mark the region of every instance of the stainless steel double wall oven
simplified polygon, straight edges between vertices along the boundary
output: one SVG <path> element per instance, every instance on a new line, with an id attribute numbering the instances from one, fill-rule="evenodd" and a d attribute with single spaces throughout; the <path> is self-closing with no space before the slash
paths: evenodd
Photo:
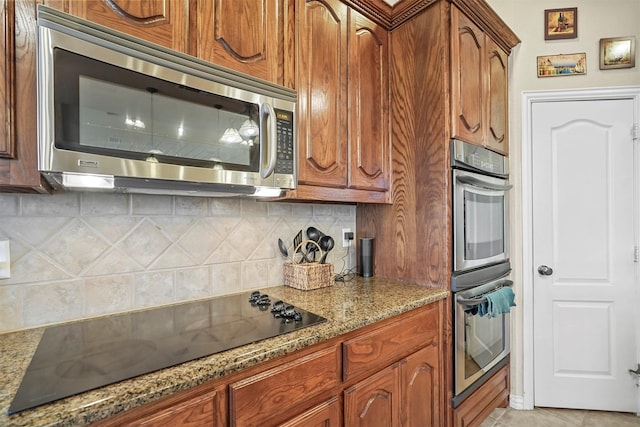
<path id="1" fill-rule="evenodd" d="M 454 342 L 454 392 L 453 407 L 457 406 L 495 372 L 507 363 L 510 350 L 509 329 L 509 314 L 502 314 L 495 317 L 481 316 L 478 309 L 486 300 L 485 295 L 504 286 L 513 286 L 510 279 L 508 200 L 511 186 L 508 182 L 508 158 L 485 148 L 456 140 L 451 140 L 451 168 L 453 187 L 453 271 L 452 277 Z"/>

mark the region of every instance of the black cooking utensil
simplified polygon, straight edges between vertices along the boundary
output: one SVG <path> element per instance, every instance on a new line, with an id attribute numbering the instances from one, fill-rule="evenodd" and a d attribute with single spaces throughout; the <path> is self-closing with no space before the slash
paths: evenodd
<path id="1" fill-rule="evenodd" d="M 288 258 L 288 250 L 282 239 L 279 238 L 278 241 L 278 246 L 281 253 L 285 258 Z"/>
<path id="2" fill-rule="evenodd" d="M 314 242 L 319 243 L 320 240 L 325 234 L 318 229 L 312 226 L 309 226 L 306 231 L 307 237 Z M 315 261 L 317 249 L 319 248 L 315 245 L 311 244 L 307 244 L 307 249 L 309 254 L 313 256 L 313 261 Z"/>
<path id="3" fill-rule="evenodd" d="M 307 252 L 306 247 L 304 248 L 300 245 L 302 242 L 303 237 L 302 230 L 300 230 L 296 235 L 294 238 L 293 242 L 296 254 L 297 253 L 301 253 L 302 257 L 301 263 L 307 262 L 311 262 L 307 256 Z"/>
<path id="4" fill-rule="evenodd" d="M 319 242 L 320 238 L 325 235 L 321 231 L 316 228 L 312 226 L 311 226 L 307 228 L 306 233 L 308 238 L 313 241 L 317 243 Z"/>
<path id="5" fill-rule="evenodd" d="M 335 243 L 334 239 L 330 236 L 326 236 L 321 237 L 319 243 L 320 248 L 324 252 L 320 260 L 320 264 L 324 264 L 329 251 L 334 247 Z"/>

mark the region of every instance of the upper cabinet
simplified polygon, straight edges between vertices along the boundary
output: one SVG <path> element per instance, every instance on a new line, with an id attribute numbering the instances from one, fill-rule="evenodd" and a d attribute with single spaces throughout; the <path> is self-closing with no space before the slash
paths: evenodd
<path id="1" fill-rule="evenodd" d="M 76 16 L 174 50 L 182 52 L 187 52 L 187 39 L 188 17 L 187 2 L 183 1 L 150 0 L 140 1 L 117 0 L 45 0 L 45 4 Z"/>
<path id="2" fill-rule="evenodd" d="M 136 1 L 120 0 L 45 0 L 48 5 L 85 19 L 180 52 L 187 53 L 209 62 L 278 84 L 293 87 L 292 63 L 293 23 L 293 0 L 213 0 L 198 2 L 155 0 Z"/>
<path id="3" fill-rule="evenodd" d="M 347 71 L 348 7 L 337 0 L 299 0 L 298 7 L 297 85 L 298 99 L 298 149 L 299 163 L 298 178 L 300 184 L 316 185 L 339 188 L 347 185 L 347 116 Z"/>
<path id="4" fill-rule="evenodd" d="M 0 64 L 0 74 L 2 79 L 0 83 L 0 117 L 4 125 L 0 138 L 0 192 L 42 193 L 48 191 L 37 169 L 36 120 L 36 80 L 35 49 L 36 43 L 34 3 L 27 1 L 0 0 L 0 24 L 3 30 L 0 36 L 0 42 L 3 46 Z"/>
<path id="5" fill-rule="evenodd" d="M 191 42 L 195 49 L 195 56 L 210 62 L 278 84 L 293 88 L 294 83 L 293 68 L 293 41 L 294 37 L 293 20 L 293 10 L 294 0 L 210 0 L 203 2 L 193 2 L 195 11 L 197 38 Z"/>
<path id="6" fill-rule="evenodd" d="M 14 40 L 14 21 L 15 5 L 13 1 L 9 0 L 2 0 L 0 3 L 0 27 L 2 31 L 0 34 L 0 43 L 2 50 L 0 54 L 0 103 L 2 104 L 0 108 L 0 122 L 5 124 L 3 131 L 0 135 L 0 157 L 15 158 L 15 132 L 14 117 L 15 113 L 14 109 L 15 95 L 14 87 L 15 81 L 14 57 L 15 53 Z"/>
<path id="7" fill-rule="evenodd" d="M 506 155 L 508 155 L 508 84 L 507 65 L 508 55 L 491 39 L 487 37 L 486 44 L 488 76 L 487 124 L 487 129 L 486 144 L 488 148 Z"/>
<path id="8" fill-rule="evenodd" d="M 350 188 L 378 191 L 386 191 L 389 187 L 389 139 L 388 130 L 389 126 L 388 91 L 388 32 L 374 22 L 355 12 L 352 12 L 349 28 L 349 117 L 349 165 L 348 184 Z"/>
<path id="9" fill-rule="evenodd" d="M 356 202 L 385 202 L 389 185 L 388 86 L 388 31 L 338 0 L 298 0 L 297 15 L 297 78 L 298 106 L 299 188 L 287 196 L 296 199 Z"/>
<path id="10" fill-rule="evenodd" d="M 455 7 L 451 7 L 451 16 L 452 33 L 451 42 L 451 56 L 452 78 L 451 87 L 452 137 L 479 145 L 483 145 L 508 156 L 507 121 L 507 104 L 508 100 L 507 75 L 507 54 L 469 18 Z"/>

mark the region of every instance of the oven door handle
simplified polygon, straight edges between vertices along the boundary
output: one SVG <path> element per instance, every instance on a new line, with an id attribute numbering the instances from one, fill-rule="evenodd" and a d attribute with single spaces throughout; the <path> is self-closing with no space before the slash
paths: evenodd
<path id="1" fill-rule="evenodd" d="M 487 297 L 479 296 L 480 297 L 468 298 L 457 297 L 456 302 L 462 305 L 469 306 L 473 306 L 488 302 L 487 301 Z M 511 288 L 513 285 L 513 281 L 509 280 L 505 280 L 490 291 L 486 293 L 492 292 L 506 286 Z"/>
<path id="2" fill-rule="evenodd" d="M 461 183 L 470 185 L 481 188 L 497 191 L 505 191 L 510 190 L 513 186 L 510 184 L 502 185 L 498 184 L 490 183 L 478 178 L 467 176 L 457 176 L 456 180 Z"/>

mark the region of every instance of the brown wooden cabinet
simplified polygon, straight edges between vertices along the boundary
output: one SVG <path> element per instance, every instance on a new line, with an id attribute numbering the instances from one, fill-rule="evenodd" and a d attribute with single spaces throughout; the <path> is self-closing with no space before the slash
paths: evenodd
<path id="1" fill-rule="evenodd" d="M 347 181 L 349 188 L 376 191 L 387 191 L 389 187 L 389 161 L 390 157 L 389 146 L 388 69 L 388 32 L 379 25 L 360 14 L 352 11 L 349 28 L 349 78 L 348 82 L 349 96 L 348 106 L 349 126 L 349 169 Z"/>
<path id="2" fill-rule="evenodd" d="M 468 139 L 477 138 L 476 143 L 491 146 L 495 151 L 507 152 L 507 105 L 506 76 L 507 54 L 521 41 L 484 0 L 439 0 L 430 2 L 424 10 L 393 30 L 390 37 L 390 108 L 393 162 L 391 206 L 358 204 L 356 214 L 358 235 L 374 237 L 378 248 L 385 248 L 374 252 L 375 275 L 384 277 L 446 287 L 451 283 L 452 268 L 451 223 L 451 184 L 449 140 L 468 129 Z M 442 403 L 447 410 L 441 413 L 442 425 L 451 426 L 453 422 L 453 411 L 449 404 L 453 396 L 452 373 L 452 337 L 449 329 L 444 337 L 440 367 L 446 374 L 440 386 Z M 445 324 L 451 325 L 451 310 L 447 310 Z M 493 144 L 491 138 L 501 141 L 499 146 Z"/>
<path id="3" fill-rule="evenodd" d="M 293 87 L 295 82 L 293 74 L 293 57 L 294 43 L 293 12 L 294 0 L 212 0 L 208 1 L 192 3 L 196 10 L 192 12 L 196 17 L 197 39 L 192 42 L 195 47 L 195 56 L 210 62 L 278 84 Z"/>
<path id="4" fill-rule="evenodd" d="M 443 307 L 443 300 L 428 305 L 368 326 L 299 351 L 238 372 L 99 422 L 96 426 L 137 425 L 245 426 L 324 427 L 353 426 L 387 426 L 417 427 L 440 426 L 443 404 L 441 387 L 443 375 L 440 365 Z"/>
<path id="5" fill-rule="evenodd" d="M 346 187 L 347 169 L 347 71 L 348 7 L 337 0 L 298 0 L 297 23 L 298 38 L 297 53 L 298 129 L 298 150 L 299 161 L 298 178 L 300 184 L 334 187 Z"/>
<path id="6" fill-rule="evenodd" d="M 115 0 L 45 0 L 45 4 L 84 19 L 156 44 L 181 52 L 187 52 L 188 30 L 188 3 L 184 1 L 149 0 L 141 1 Z"/>
<path id="7" fill-rule="evenodd" d="M 15 104 L 15 93 L 14 88 L 15 80 L 14 57 L 15 53 L 14 38 L 14 28 L 15 6 L 14 2 L 10 0 L 1 0 L 0 5 L 0 40 L 0 75 L 0 123 L 4 123 L 4 128 L 0 138 L 0 157 L 11 158 L 15 158 L 15 127 L 14 120 L 15 112 L 14 108 Z"/>
<path id="8" fill-rule="evenodd" d="M 155 403 L 149 404 L 132 411 L 124 413 L 120 416 L 106 419 L 98 422 L 96 425 L 113 427 L 128 426 L 179 427 L 183 426 L 196 427 L 202 426 L 213 427 L 224 427 L 228 425 L 226 405 L 226 392 L 224 386 L 211 387 L 205 385 L 175 395 Z"/>
<path id="9" fill-rule="evenodd" d="M 2 58 L 0 65 L 0 110 L 0 117 L 3 121 L 4 126 L 0 142 L 0 192 L 45 193 L 48 189 L 37 170 L 36 117 L 36 75 L 35 56 L 36 36 L 35 1 L 22 1 L 0 0 L 2 33 L 0 41 L 3 45 Z"/>
<path id="10" fill-rule="evenodd" d="M 334 397 L 328 401 L 320 404 L 306 411 L 292 419 L 280 425 L 280 427 L 338 427 L 342 425 L 341 420 L 341 403 L 338 397 Z"/>
<path id="11" fill-rule="evenodd" d="M 46 4 L 85 19 L 180 52 L 188 53 L 203 60 L 279 84 L 293 87 L 293 0 L 214 0 L 199 2 L 152 0 L 138 1 L 114 0 L 45 0 Z"/>
<path id="12" fill-rule="evenodd" d="M 354 202 L 386 202 L 389 185 L 388 84 L 388 31 L 338 0 L 298 0 L 296 26 L 298 33 L 297 57 L 298 129 L 299 165 L 298 170 L 299 188 L 286 196 L 293 199 L 325 200 Z"/>
<path id="13" fill-rule="evenodd" d="M 452 137 L 489 148 L 508 155 L 507 120 L 508 91 L 507 86 L 507 54 L 469 18 L 455 7 L 451 7 L 452 35 L 451 39 L 452 95 L 451 105 L 452 119 Z"/>
<path id="14" fill-rule="evenodd" d="M 259 426 L 272 425 L 276 422 L 281 422 L 292 416 L 297 408 L 305 406 L 319 396 L 323 397 L 327 394 L 332 394 L 340 382 L 340 357 L 339 346 L 333 345 L 291 362 L 285 363 L 272 369 L 258 373 L 240 381 L 230 384 L 229 389 L 231 426 Z"/>
<path id="15" fill-rule="evenodd" d="M 344 392 L 345 406 L 344 410 L 345 426 L 398 426 L 399 422 L 401 391 L 399 373 L 399 364 L 394 364 L 349 388 Z"/>
<path id="16" fill-rule="evenodd" d="M 509 370 L 511 365 L 507 364 L 497 372 L 454 410 L 454 427 L 478 427 L 496 407 L 508 407 L 510 386 L 509 385 L 510 377 Z"/>
<path id="17" fill-rule="evenodd" d="M 440 378 L 441 371 L 439 359 L 441 356 L 439 342 L 435 342 L 431 345 L 426 347 L 407 357 L 401 368 L 401 375 L 403 395 L 400 426 L 405 427 L 414 427 L 437 426 L 441 425 L 444 418 L 439 403 L 444 395 Z"/>
<path id="18" fill-rule="evenodd" d="M 487 127 L 487 131 L 486 144 L 488 148 L 506 155 L 509 154 L 508 139 L 508 55 L 491 39 L 486 37 L 486 43 L 488 76 Z"/>

